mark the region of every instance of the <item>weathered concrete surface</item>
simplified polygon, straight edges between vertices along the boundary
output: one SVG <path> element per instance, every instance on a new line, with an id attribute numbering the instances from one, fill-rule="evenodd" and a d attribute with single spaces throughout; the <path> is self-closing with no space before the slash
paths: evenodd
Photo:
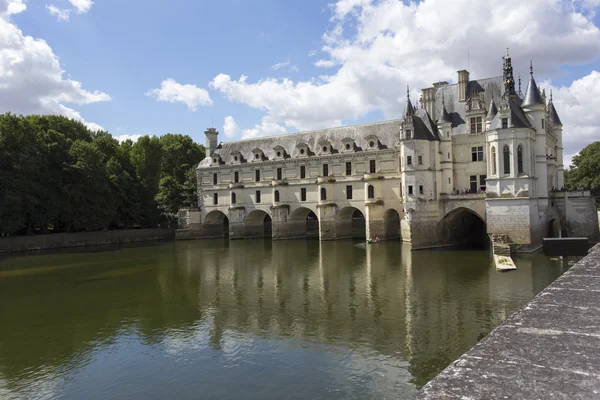
<path id="1" fill-rule="evenodd" d="M 520 310 L 510 317 L 480 342 L 421 389 L 416 399 L 600 399 L 600 245 L 596 245 L 588 255 Z"/>

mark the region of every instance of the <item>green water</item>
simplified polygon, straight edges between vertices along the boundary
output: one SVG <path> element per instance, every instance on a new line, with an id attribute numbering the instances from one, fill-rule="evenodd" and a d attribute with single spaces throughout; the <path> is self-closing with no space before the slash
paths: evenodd
<path id="1" fill-rule="evenodd" d="M 396 241 L 367 246 L 354 242 L 289 241 L 285 242 L 216 240 L 169 243 L 133 247 L 81 249 L 0 258 L 0 399 L 409 399 L 419 388 L 560 275 L 567 267 L 538 254 L 516 258 L 517 272 L 496 273 L 487 251 L 409 251 Z"/>

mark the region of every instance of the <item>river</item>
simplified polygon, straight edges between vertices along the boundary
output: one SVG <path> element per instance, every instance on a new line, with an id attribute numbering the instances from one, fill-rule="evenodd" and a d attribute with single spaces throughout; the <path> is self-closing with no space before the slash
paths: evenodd
<path id="1" fill-rule="evenodd" d="M 496 273 L 488 251 L 411 251 L 397 241 L 368 245 L 356 242 L 203 240 L 120 247 L 82 248 L 0 258 L 0 399 L 406 399 L 506 318 L 564 272 L 567 267 L 538 253 L 516 257 L 517 272 Z"/>

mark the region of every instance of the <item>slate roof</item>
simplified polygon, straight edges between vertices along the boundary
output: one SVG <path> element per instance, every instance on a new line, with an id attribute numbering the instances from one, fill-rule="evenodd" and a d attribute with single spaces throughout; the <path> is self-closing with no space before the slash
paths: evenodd
<path id="1" fill-rule="evenodd" d="M 401 120 L 389 120 L 380 122 L 347 126 L 295 133 L 225 142 L 220 143 L 214 153 L 219 154 L 222 160 L 227 164 L 231 163 L 232 152 L 240 152 L 245 160 L 253 160 L 252 150 L 257 148 L 261 149 L 266 159 L 270 160 L 276 157 L 275 146 L 282 146 L 285 150 L 287 157 L 295 158 L 300 154 L 297 145 L 302 143 L 307 144 L 311 154 L 319 151 L 321 141 L 325 140 L 330 142 L 332 146 L 332 154 L 340 153 L 344 148 L 343 139 L 350 138 L 354 140 L 357 152 L 368 148 L 367 136 L 374 135 L 379 139 L 379 149 L 394 148 L 399 138 L 401 124 Z M 206 157 L 198 166 L 206 167 L 211 165 L 211 157 Z"/>
<path id="2" fill-rule="evenodd" d="M 521 100 L 518 96 L 514 96 L 507 102 L 510 108 L 510 112 L 509 127 L 516 128 L 532 128 L 532 126 L 521 107 Z M 498 112 L 492 121 L 490 126 L 490 130 L 498 129 L 502 129 L 501 117 Z"/>
<path id="3" fill-rule="evenodd" d="M 440 117 L 443 109 L 442 98 L 452 123 L 453 131 L 453 135 L 462 134 L 467 133 L 466 117 L 467 107 L 467 101 L 458 101 L 458 83 L 441 86 L 437 91 L 435 97 L 434 114 L 432 118 L 436 119 Z M 475 80 L 470 81 L 467 88 L 467 96 L 471 96 L 472 93 L 483 93 L 484 98 L 483 103 L 487 105 L 491 102 L 493 96 L 497 100 L 502 96 L 504 89 L 503 78 L 501 76 L 491 78 Z"/>
<path id="4" fill-rule="evenodd" d="M 550 113 L 551 121 L 553 125 L 558 125 L 562 126 L 562 123 L 558 115 L 551 99 L 548 105 L 549 113 Z"/>
<path id="5" fill-rule="evenodd" d="M 522 105 L 523 107 L 534 105 L 544 105 L 544 102 L 538 88 L 532 73 L 531 75 Z"/>
<path id="6" fill-rule="evenodd" d="M 433 121 L 428 114 L 425 109 L 419 109 L 415 111 L 412 117 L 413 128 L 414 130 L 412 137 L 413 139 L 418 140 L 439 141 L 440 139 L 437 128 L 437 126 Z"/>

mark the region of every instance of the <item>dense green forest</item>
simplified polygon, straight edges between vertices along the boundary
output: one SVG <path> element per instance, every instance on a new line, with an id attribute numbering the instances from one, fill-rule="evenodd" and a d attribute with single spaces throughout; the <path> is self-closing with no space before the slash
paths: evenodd
<path id="1" fill-rule="evenodd" d="M 600 141 L 596 141 L 587 146 L 573 157 L 572 164 L 569 170 L 565 171 L 565 185 L 567 189 L 576 190 L 580 188 L 591 190 L 593 196 L 600 197 Z"/>
<path id="2" fill-rule="evenodd" d="M 172 223 L 177 209 L 182 205 L 195 205 L 196 184 L 194 168 L 205 156 L 205 149 L 186 135 L 166 134 L 159 138 L 144 136 L 135 143 L 128 141 L 120 143 L 107 132 L 92 132 L 82 123 L 60 116 L 19 116 L 8 113 L 0 116 L 0 234 L 21 234 L 88 231 L 136 227 L 154 227 Z"/>

